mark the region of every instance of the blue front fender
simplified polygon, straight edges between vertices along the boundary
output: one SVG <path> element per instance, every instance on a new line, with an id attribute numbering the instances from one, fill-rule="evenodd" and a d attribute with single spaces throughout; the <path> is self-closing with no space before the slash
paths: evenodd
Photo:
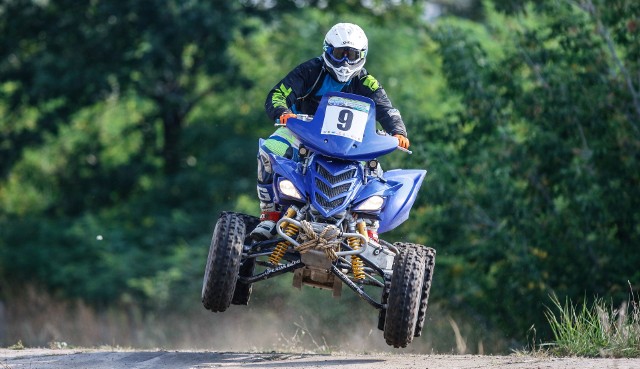
<path id="1" fill-rule="evenodd" d="M 387 202 L 382 210 L 380 214 L 380 226 L 377 233 L 389 232 L 408 219 L 410 211 L 415 201 L 417 194 L 426 174 L 426 170 L 391 170 L 384 172 L 383 178 L 391 182 L 398 182 L 402 184 L 393 195 L 387 198 Z"/>

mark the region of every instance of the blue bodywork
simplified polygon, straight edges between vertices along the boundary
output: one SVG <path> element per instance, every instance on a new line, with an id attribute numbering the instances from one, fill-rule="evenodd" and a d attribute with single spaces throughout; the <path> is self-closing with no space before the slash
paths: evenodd
<path id="1" fill-rule="evenodd" d="M 380 220 L 379 234 L 393 229 L 408 219 L 409 213 L 426 173 L 426 170 L 392 170 L 384 172 L 382 180 L 374 176 L 365 177 L 365 169 L 366 161 L 375 159 L 397 149 L 398 141 L 395 137 L 376 133 L 375 103 L 366 97 L 338 92 L 333 92 L 325 95 L 322 99 L 316 114 L 311 121 L 296 119 L 288 119 L 287 127 L 311 153 L 308 158 L 305 170 L 303 163 L 282 157 L 270 155 L 274 173 L 274 193 L 276 202 L 281 204 L 310 202 L 323 217 L 330 217 L 348 210 L 358 212 L 355 208 L 372 196 L 380 196 L 385 199 L 381 210 L 360 212 Z M 360 121 L 354 120 L 354 124 L 367 122 L 365 127 L 352 127 L 355 134 L 344 134 L 337 129 L 328 133 L 327 125 L 336 124 L 325 120 L 328 104 L 332 107 L 333 114 L 343 106 L 361 116 Z M 279 182 L 285 179 L 289 180 L 304 198 L 298 199 L 288 197 L 279 191 Z M 352 122 L 343 117 L 347 116 L 341 110 L 337 118 L 344 127 Z"/>

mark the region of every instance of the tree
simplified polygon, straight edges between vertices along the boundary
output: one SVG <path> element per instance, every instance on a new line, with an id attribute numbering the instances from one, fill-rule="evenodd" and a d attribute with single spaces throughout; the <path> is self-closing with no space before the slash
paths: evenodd
<path id="1" fill-rule="evenodd" d="M 472 315 L 480 311 L 490 316 L 489 322 L 518 337 L 534 322 L 541 336 L 548 332 L 542 313 L 551 293 L 577 300 L 585 296 L 610 296 L 617 301 L 627 298 L 626 283 L 640 277 L 635 266 L 640 262 L 632 250 L 640 239 L 637 226 L 639 202 L 634 193 L 638 185 L 640 136 L 637 129 L 636 96 L 638 75 L 637 32 L 631 25 L 638 10 L 635 2 L 622 1 L 611 3 L 555 1 L 543 3 L 521 2 L 527 12 L 508 17 L 491 11 L 486 29 L 494 39 L 482 37 L 486 33 L 478 27 L 453 21 L 443 21 L 434 28 L 433 36 L 440 46 L 444 73 L 451 89 L 461 96 L 464 108 L 451 120 L 458 131 L 444 131 L 440 139 L 456 145 L 456 150 L 447 156 L 446 165 L 434 165 L 434 169 L 451 175 L 449 189 L 428 206 L 438 211 L 435 223 L 423 223 L 436 237 L 433 241 L 446 247 L 449 257 L 440 258 L 440 271 L 447 290 L 456 292 L 450 299 L 451 305 L 462 307 Z"/>
<path id="2" fill-rule="evenodd" d="M 27 106 L 36 106 L 40 111 L 35 128 L 11 133 L 9 140 L 27 145 L 39 142 L 46 131 L 54 132 L 76 111 L 111 96 L 119 96 L 131 89 L 138 95 L 155 102 L 154 113 L 142 125 L 147 150 L 158 150 L 163 159 L 166 174 L 177 173 L 181 163 L 178 145 L 185 117 L 202 98 L 216 89 L 223 89 L 213 80 L 200 77 L 229 74 L 231 65 L 226 58 L 226 47 L 232 32 L 228 25 L 233 24 L 241 9 L 237 2 L 189 2 L 173 1 L 158 3 L 151 0 L 121 3 L 87 2 L 81 3 L 64 0 L 45 2 L 24 1 L 5 2 L 0 8 L 2 37 L 0 76 L 4 83 L 2 97 L 8 104 L 9 111 L 14 114 Z M 2 152 L 13 160 L 4 162 L 2 170 L 5 174 L 21 149 L 16 144 Z M 156 147 L 155 116 L 162 122 L 161 147 Z"/>

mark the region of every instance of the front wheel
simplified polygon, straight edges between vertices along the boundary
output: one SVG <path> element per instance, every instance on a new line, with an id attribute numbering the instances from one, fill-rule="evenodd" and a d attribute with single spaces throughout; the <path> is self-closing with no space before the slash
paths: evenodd
<path id="1" fill-rule="evenodd" d="M 223 212 L 217 222 L 212 237 L 204 277 L 201 298 L 205 308 L 214 312 L 223 312 L 230 306 L 234 293 L 241 263 L 243 244 L 245 237 L 245 225 L 243 220 L 238 214 Z"/>
<path id="2" fill-rule="evenodd" d="M 412 342 L 416 330 L 423 293 L 423 287 L 425 270 L 426 248 L 420 245 L 408 243 L 397 244 L 399 251 L 394 260 L 393 269 L 387 302 L 384 326 L 384 337 L 387 344 L 396 348 L 405 347 Z"/>

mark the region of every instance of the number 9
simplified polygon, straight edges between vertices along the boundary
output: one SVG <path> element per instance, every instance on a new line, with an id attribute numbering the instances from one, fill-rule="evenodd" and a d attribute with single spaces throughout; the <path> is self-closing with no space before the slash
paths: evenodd
<path id="1" fill-rule="evenodd" d="M 339 124 L 337 124 L 337 128 L 343 131 L 349 131 L 351 127 L 353 119 L 353 112 L 350 110 L 344 109 L 339 112 L 338 117 Z"/>

